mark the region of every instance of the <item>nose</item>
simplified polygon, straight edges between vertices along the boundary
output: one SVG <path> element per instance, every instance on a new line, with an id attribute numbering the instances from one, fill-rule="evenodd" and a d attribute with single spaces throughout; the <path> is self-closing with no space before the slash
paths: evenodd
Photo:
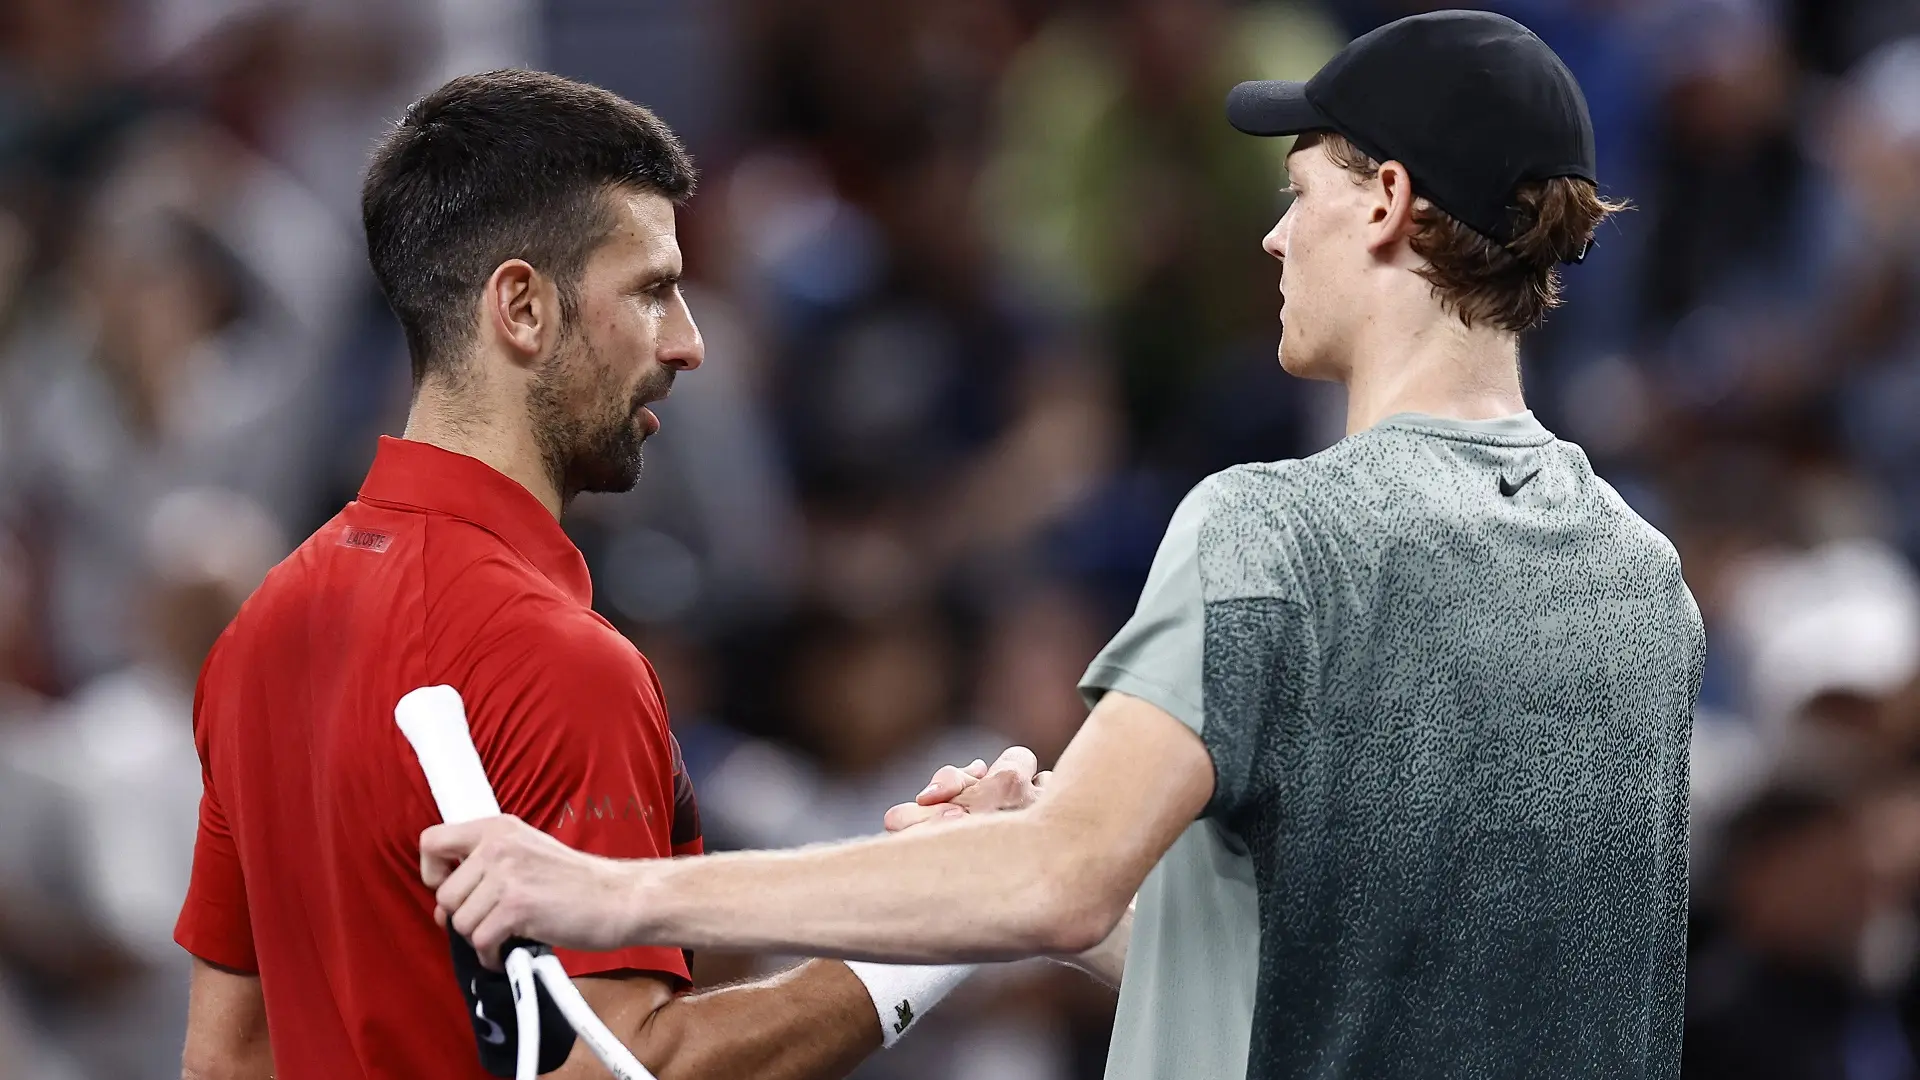
<path id="1" fill-rule="evenodd" d="M 1263 239 L 1262 248 L 1276 259 L 1284 260 L 1287 255 L 1287 247 L 1293 210 L 1290 206 L 1275 225 Z"/>
<path id="2" fill-rule="evenodd" d="M 658 345 L 658 358 L 660 362 L 679 371 L 689 371 L 697 368 L 704 362 L 704 341 L 681 290 L 676 289 L 666 318 L 662 324 Z"/>

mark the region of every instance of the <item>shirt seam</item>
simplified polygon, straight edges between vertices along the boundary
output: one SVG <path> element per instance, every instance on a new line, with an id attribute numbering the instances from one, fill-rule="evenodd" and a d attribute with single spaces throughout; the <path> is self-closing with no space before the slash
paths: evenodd
<path id="1" fill-rule="evenodd" d="M 1085 685 L 1099 689 L 1104 693 L 1115 691 L 1114 687 L 1103 684 L 1102 677 L 1111 674 L 1123 675 L 1132 680 L 1164 693 L 1175 702 L 1192 711 L 1193 715 L 1204 720 L 1204 707 L 1199 703 L 1193 702 L 1182 693 L 1158 680 L 1143 675 L 1121 664 L 1111 661 L 1092 665 L 1081 682 Z"/>
<path id="2" fill-rule="evenodd" d="M 1550 432 L 1544 432 L 1538 435 L 1510 435 L 1488 432 L 1475 432 L 1424 424 L 1416 421 L 1396 420 L 1376 426 L 1372 431 L 1404 430 L 1453 441 L 1482 445 L 1513 447 L 1544 447 L 1559 440 Z"/>

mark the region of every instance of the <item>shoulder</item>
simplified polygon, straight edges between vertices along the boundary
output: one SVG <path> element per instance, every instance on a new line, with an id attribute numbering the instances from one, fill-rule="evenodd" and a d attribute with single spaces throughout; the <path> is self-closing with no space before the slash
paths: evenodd
<path id="1" fill-rule="evenodd" d="M 467 701 L 474 736 L 485 760 L 499 765 L 505 775 L 515 775 L 516 763 L 543 762 L 534 772 L 551 767 L 570 775 L 628 758 L 632 766 L 667 767 L 670 746 L 667 701 L 653 670 L 635 646 L 597 614 L 569 603 L 530 600 L 505 608 L 462 648 L 448 657 L 435 679 L 458 687 Z"/>
<path id="2" fill-rule="evenodd" d="M 487 665 L 525 680 L 586 693 L 653 688 L 653 670 L 634 645 L 598 614 L 551 590 L 530 589 L 508 595 L 471 637 L 472 663 Z"/>
<path id="3" fill-rule="evenodd" d="M 1314 458 L 1240 464 L 1213 474 L 1202 481 L 1194 491 L 1204 493 L 1211 516 L 1217 517 L 1258 512 L 1288 502 L 1314 483 Z"/>
<path id="4" fill-rule="evenodd" d="M 1369 431 L 1345 438 L 1309 457 L 1235 465 L 1211 476 L 1202 485 L 1207 488 L 1213 516 L 1227 521 L 1236 518 L 1256 520 L 1269 528 L 1286 522 L 1309 523 L 1327 508 L 1357 502 L 1363 505 L 1375 503 L 1381 477 L 1404 476 L 1404 469 L 1388 467 L 1386 459 L 1406 453 L 1392 432 Z"/>
<path id="5" fill-rule="evenodd" d="M 1190 537 L 1205 597 L 1210 600 L 1252 596 L 1293 598 L 1297 591 L 1292 585 L 1300 559 L 1299 538 L 1306 530 L 1301 527 L 1304 497 L 1311 491 L 1307 462 L 1298 460 L 1238 465 L 1211 475 L 1193 489 L 1176 513 L 1168 535 Z"/>
<path id="6" fill-rule="evenodd" d="M 1600 524 L 1591 545 L 1596 557 L 1612 562 L 1623 572 L 1651 573 L 1662 584 L 1684 588 L 1681 559 L 1676 546 L 1664 532 L 1637 509 L 1610 483 L 1592 470 L 1583 451 L 1568 443 L 1592 493 L 1592 504 Z"/>
<path id="7" fill-rule="evenodd" d="M 618 658 L 632 647 L 603 619 L 538 570 L 519 553 L 481 528 L 456 519 L 433 519 L 429 524 L 423 595 L 428 632 L 435 638 L 433 653 L 450 661 L 468 647 L 542 653 L 584 651 L 596 659 Z"/>

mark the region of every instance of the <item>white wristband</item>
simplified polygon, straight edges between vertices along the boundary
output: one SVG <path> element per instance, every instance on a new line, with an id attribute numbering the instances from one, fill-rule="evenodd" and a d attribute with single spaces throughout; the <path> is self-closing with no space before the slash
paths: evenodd
<path id="1" fill-rule="evenodd" d="M 880 1022 L 883 1046 L 890 1047 L 922 1016 L 976 970 L 972 965 L 937 966 L 892 965 L 847 961 L 846 965 L 866 987 L 873 1002 Z"/>

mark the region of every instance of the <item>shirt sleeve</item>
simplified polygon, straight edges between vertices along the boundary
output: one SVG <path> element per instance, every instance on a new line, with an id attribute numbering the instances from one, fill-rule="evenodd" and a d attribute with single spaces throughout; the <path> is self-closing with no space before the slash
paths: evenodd
<path id="1" fill-rule="evenodd" d="M 519 816 L 578 850 L 618 859 L 671 857 L 675 852 L 676 759 L 664 705 L 649 667 L 634 647 L 610 627 L 578 611 L 565 611 L 525 624 L 505 638 L 486 666 L 508 674 L 469 705 L 476 743 L 504 812 Z M 641 971 L 663 974 L 683 985 L 691 982 L 685 954 L 671 947 L 644 947 L 601 953 L 555 950 L 571 976 Z"/>
<path id="2" fill-rule="evenodd" d="M 1095 658 L 1079 684 L 1089 708 L 1108 692 L 1120 692 L 1156 705 L 1198 733 L 1204 726 L 1202 675 L 1205 614 L 1198 560 L 1199 531 L 1206 514 L 1206 487 L 1204 483 L 1185 498 L 1174 513 L 1156 555 L 1133 616 Z"/>
<path id="3" fill-rule="evenodd" d="M 238 851 L 211 767 L 207 686 L 218 648 L 204 667 L 194 702 L 194 725 L 202 772 L 202 786 L 197 833 L 188 892 L 175 927 L 175 941 L 188 952 L 206 962 L 248 974 L 258 970 L 247 897 Z"/>
<path id="4" fill-rule="evenodd" d="M 1215 771 L 1214 793 L 1202 815 L 1238 827 L 1242 813 L 1261 805 L 1257 769 L 1265 739 L 1303 713 L 1307 687 L 1303 673 L 1315 651 L 1305 608 L 1293 599 L 1292 574 L 1272 558 L 1277 548 L 1256 542 L 1219 551 L 1227 565 L 1218 572 L 1239 585 L 1226 584 L 1208 601 L 1199 556 L 1207 535 L 1209 519 L 1219 511 L 1223 473 L 1198 485 L 1174 512 L 1133 616 L 1093 661 L 1079 686 L 1090 708 L 1107 692 L 1121 692 L 1156 705 L 1200 735 Z M 1245 582 L 1258 580 L 1267 586 L 1248 590 Z M 1247 563 L 1263 567 L 1249 574 Z"/>

